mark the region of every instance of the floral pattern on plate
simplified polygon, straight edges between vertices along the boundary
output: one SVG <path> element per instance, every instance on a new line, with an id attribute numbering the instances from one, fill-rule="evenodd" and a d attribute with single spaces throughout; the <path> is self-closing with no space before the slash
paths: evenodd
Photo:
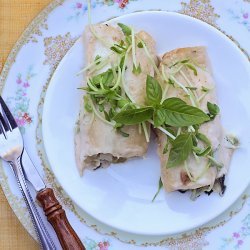
<path id="1" fill-rule="evenodd" d="M 249 12 L 245 10 L 241 9 L 240 12 L 236 12 L 236 10 L 232 9 L 228 9 L 228 11 L 233 19 L 237 21 L 237 23 L 243 25 L 249 32 L 250 30 L 250 12 Z"/>
<path id="2" fill-rule="evenodd" d="M 33 122 L 33 118 L 30 114 L 29 108 L 30 104 L 30 98 L 28 97 L 28 93 L 27 93 L 30 86 L 30 80 L 37 74 L 33 73 L 33 68 L 31 65 L 28 69 L 26 74 L 18 73 L 16 79 L 16 89 L 15 96 L 7 98 L 7 102 L 10 106 L 16 121 L 21 130 L 21 131 L 24 135 L 25 131 L 25 127 Z"/>

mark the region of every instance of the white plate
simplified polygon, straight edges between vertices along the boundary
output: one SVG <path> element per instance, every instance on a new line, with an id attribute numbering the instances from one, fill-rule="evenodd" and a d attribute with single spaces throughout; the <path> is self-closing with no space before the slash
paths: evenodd
<path id="1" fill-rule="evenodd" d="M 217 85 L 217 89 L 222 116 L 222 122 L 227 131 L 237 134 L 241 142 L 241 148 L 235 152 L 226 181 L 227 189 L 223 197 L 213 194 L 209 196 L 203 195 L 193 203 L 189 198 L 189 194 L 181 194 L 177 192 L 167 194 L 162 190 L 154 203 L 150 202 L 157 188 L 160 171 L 159 161 L 155 151 L 156 147 L 152 144 L 146 159 L 135 159 L 119 165 L 114 165 L 107 169 L 100 169 L 94 172 L 86 171 L 83 177 L 79 176 L 75 162 L 74 149 L 74 128 L 79 110 L 79 103 L 81 92 L 77 89 L 81 84 L 82 78 L 75 75 L 84 65 L 84 53 L 82 41 L 78 40 L 61 62 L 50 83 L 45 100 L 43 118 L 43 135 L 46 152 L 53 171 L 61 185 L 78 206 L 100 221 L 119 229 L 134 233 L 155 235 L 172 234 L 191 229 L 207 222 L 222 213 L 239 197 L 248 185 L 250 180 L 249 167 L 250 155 L 249 151 L 250 137 L 249 133 L 250 115 L 249 105 L 250 101 L 250 73 L 247 60 L 236 46 L 220 32 L 203 22 L 180 14 L 153 11 L 130 14 L 110 21 L 111 22 L 122 22 L 147 31 L 157 40 L 157 49 L 160 54 L 172 49 L 180 47 L 203 45 L 207 47 Z"/>

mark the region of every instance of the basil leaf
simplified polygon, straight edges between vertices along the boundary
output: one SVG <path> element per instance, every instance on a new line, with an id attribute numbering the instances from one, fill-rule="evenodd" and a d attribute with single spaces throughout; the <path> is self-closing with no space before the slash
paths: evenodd
<path id="1" fill-rule="evenodd" d="M 182 100 L 178 98 L 174 97 L 173 98 L 169 98 L 164 101 L 162 107 L 164 108 L 165 112 L 165 123 L 171 126 L 178 127 L 189 126 L 197 124 L 201 124 L 211 119 L 203 112 L 203 111 L 195 107 L 188 105 Z"/>
<path id="2" fill-rule="evenodd" d="M 132 29 L 127 26 L 121 23 L 118 23 L 118 26 L 122 29 L 122 33 L 123 32 L 125 36 L 130 36 L 132 32 L 131 30 Z"/>
<path id="3" fill-rule="evenodd" d="M 170 149 L 169 158 L 167 164 L 167 168 L 171 168 L 181 164 L 182 163 L 187 159 L 189 155 L 192 151 L 192 145 L 193 147 L 192 138 L 192 134 L 190 133 L 184 133 L 186 134 L 181 134 L 173 141 L 171 151 Z"/>
<path id="4" fill-rule="evenodd" d="M 147 75 L 146 84 L 146 92 L 148 103 L 152 105 L 159 104 L 162 98 L 162 89 L 158 81 L 149 75 Z"/>
<path id="5" fill-rule="evenodd" d="M 152 117 L 153 110 L 151 107 L 147 107 L 145 108 L 131 109 L 122 111 L 114 116 L 113 119 L 115 121 L 122 124 L 127 125 L 132 125 L 140 123 L 146 121 Z"/>
<path id="6" fill-rule="evenodd" d="M 210 114 L 215 117 L 218 113 L 219 115 L 220 110 L 218 106 L 218 105 L 208 102 L 207 103 L 207 107 Z"/>
<path id="7" fill-rule="evenodd" d="M 109 69 L 108 70 L 104 72 L 94 76 L 94 77 L 91 78 L 91 83 L 96 86 L 99 86 L 102 79 L 102 84 L 107 87 L 110 82 L 111 84 L 114 79 L 114 76 L 112 71 L 113 70 Z"/>
<path id="8" fill-rule="evenodd" d="M 139 64 L 136 68 L 135 64 L 133 64 L 133 68 L 132 73 L 136 75 L 139 75 L 140 74 L 142 70 L 141 69 L 140 62 Z"/>
<path id="9" fill-rule="evenodd" d="M 152 200 L 153 203 L 155 199 L 156 198 L 160 191 L 163 186 L 163 184 L 161 179 L 160 177 L 158 184 L 158 189 Z"/>
<path id="10" fill-rule="evenodd" d="M 163 123 L 164 125 L 165 119 L 165 113 L 164 109 L 158 108 L 160 109 L 155 109 L 153 115 L 154 127 L 158 127 L 162 125 Z"/>

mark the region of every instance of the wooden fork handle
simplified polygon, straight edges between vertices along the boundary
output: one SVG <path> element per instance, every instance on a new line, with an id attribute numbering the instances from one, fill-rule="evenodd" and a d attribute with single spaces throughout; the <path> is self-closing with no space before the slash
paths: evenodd
<path id="1" fill-rule="evenodd" d="M 37 199 L 41 204 L 46 215 L 48 220 L 53 227 L 57 235 L 63 249 L 66 250 L 85 250 L 85 248 L 74 230 L 71 226 L 66 216 L 66 214 L 64 210 L 56 198 L 52 189 L 51 188 L 47 188 L 38 192 L 36 197 Z"/>

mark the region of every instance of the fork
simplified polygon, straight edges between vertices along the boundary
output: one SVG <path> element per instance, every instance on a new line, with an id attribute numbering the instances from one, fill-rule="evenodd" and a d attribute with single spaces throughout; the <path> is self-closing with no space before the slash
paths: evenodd
<path id="1" fill-rule="evenodd" d="M 8 109 L 1 96 L 0 97 L 0 102 L 1 106 L 0 111 L 0 157 L 5 161 L 10 164 L 17 180 L 19 187 L 29 212 L 37 235 L 39 240 L 40 246 L 44 249 L 48 250 L 52 250 L 56 249 L 51 237 L 48 232 L 42 220 L 31 195 L 26 182 L 21 162 L 21 158 L 24 148 L 22 136 L 14 118 L 11 113 Z"/>

